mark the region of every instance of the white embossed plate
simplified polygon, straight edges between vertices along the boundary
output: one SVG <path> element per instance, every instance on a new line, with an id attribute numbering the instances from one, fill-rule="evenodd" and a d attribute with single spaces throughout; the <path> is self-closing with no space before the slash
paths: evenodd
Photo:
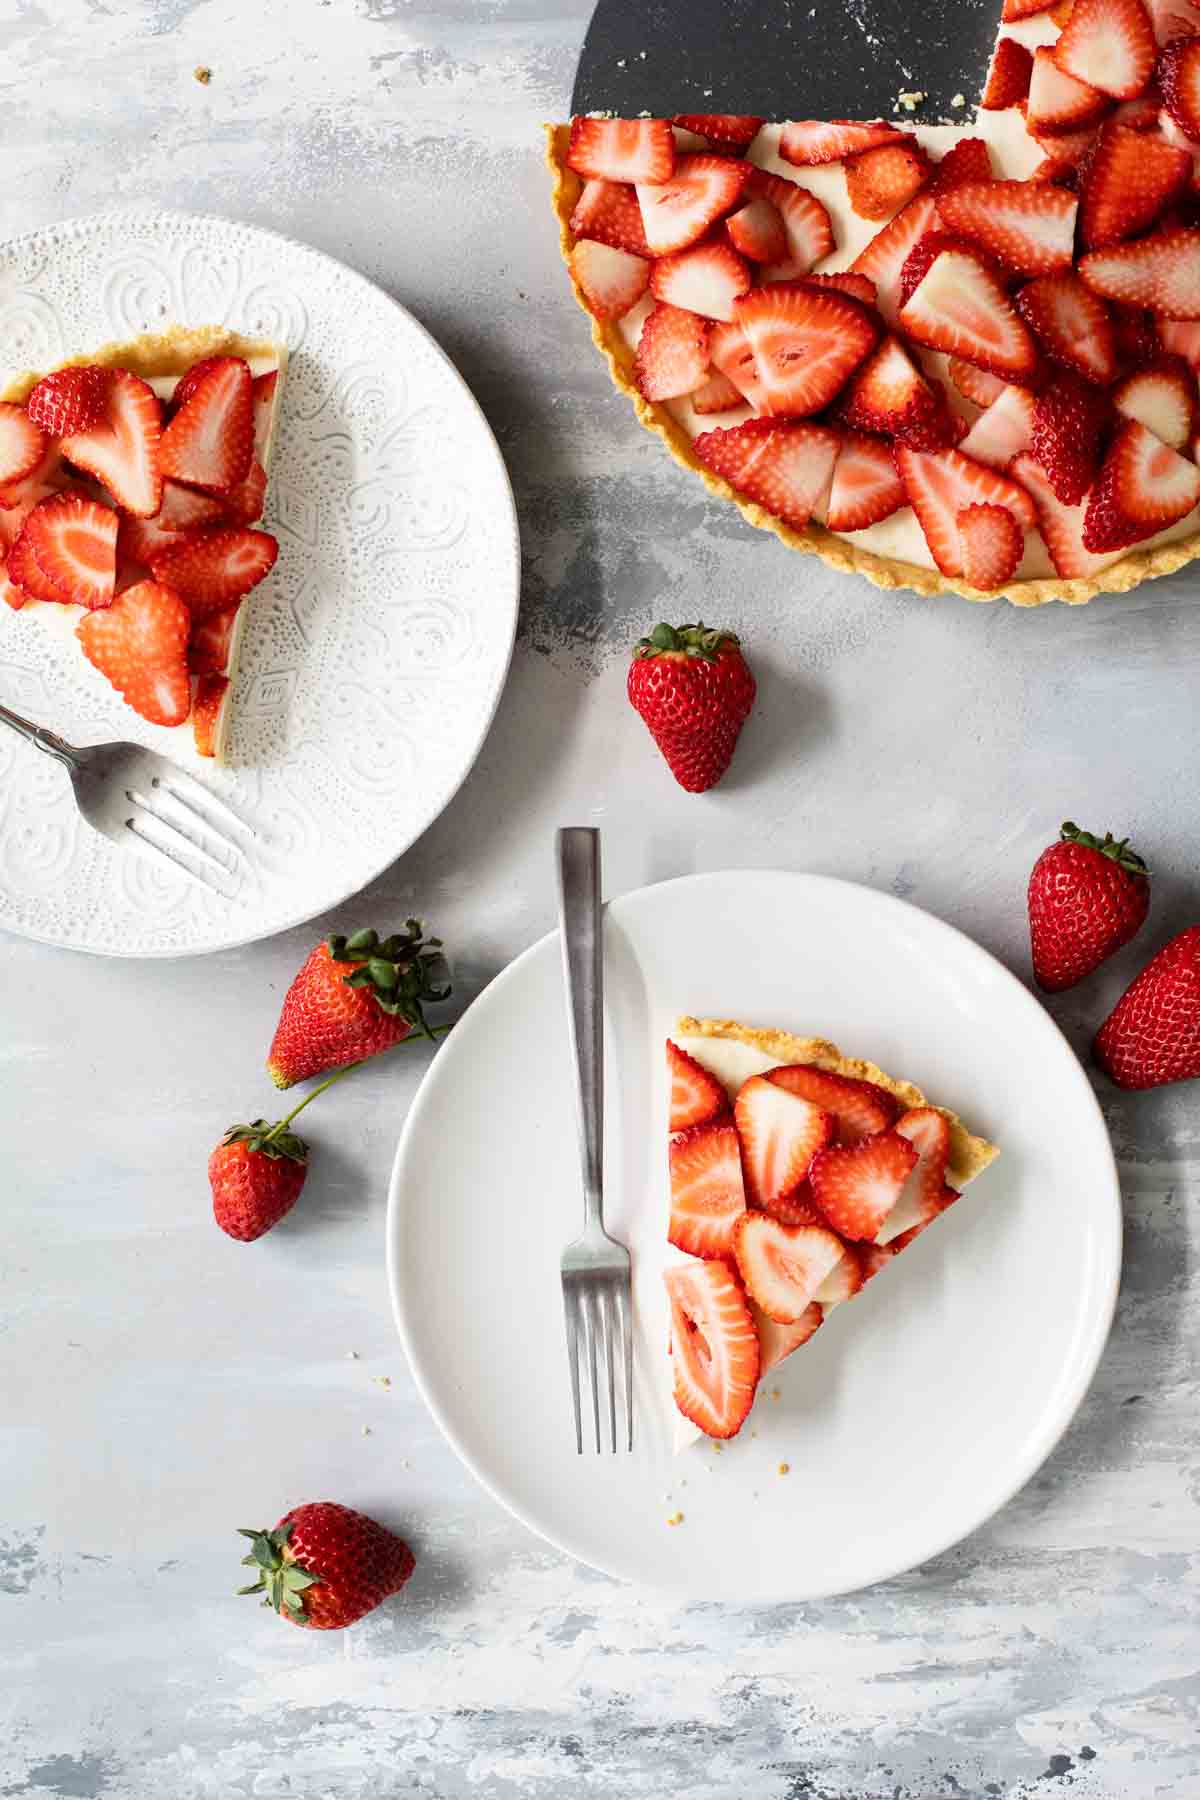
<path id="1" fill-rule="evenodd" d="M 225 902 L 135 853 L 124 855 L 82 825 L 59 767 L 6 730 L 0 737 L 0 926 L 48 942 L 103 954 L 168 955 L 213 950 L 272 934 L 335 905 L 367 884 L 411 845 L 454 795 L 479 751 L 504 684 L 514 637 L 519 593 L 519 546 L 512 493 L 496 442 L 470 391 L 427 331 L 379 288 L 327 256 L 270 232 L 203 215 L 138 212 L 103 215 L 52 227 L 0 246 L 0 379 L 166 324 L 218 324 L 287 341 L 291 354 L 265 521 L 281 543 L 277 567 L 252 597 L 234 700 L 230 767 L 203 772 L 258 827 L 258 842 L 237 898 Z M 190 727 L 172 733 L 143 723 L 83 658 L 71 638 L 74 609 L 31 608 L 17 615 L 0 608 L 0 699 L 79 742 L 132 737 L 175 755 L 190 755 Z"/>

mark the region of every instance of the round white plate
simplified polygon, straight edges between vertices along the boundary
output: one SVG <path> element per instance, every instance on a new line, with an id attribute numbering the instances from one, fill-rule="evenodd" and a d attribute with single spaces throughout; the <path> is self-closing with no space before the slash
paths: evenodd
<path id="1" fill-rule="evenodd" d="M 190 725 L 173 732 L 144 724 L 84 659 L 72 639 L 73 609 L 0 610 L 0 700 L 79 742 L 135 738 L 187 762 L 257 826 L 258 840 L 235 899 L 223 900 L 135 852 L 124 854 L 82 825 L 59 766 L 5 730 L 0 735 L 0 926 L 60 945 L 107 954 L 168 955 L 213 950 L 269 935 L 330 908 L 366 885 L 415 841 L 454 795 L 478 754 L 504 684 L 516 628 L 520 555 L 513 499 L 499 449 L 470 391 L 427 331 L 380 289 L 329 257 L 270 232 L 207 216 L 137 212 L 84 218 L 0 246 L 0 379 L 168 324 L 217 324 L 286 341 L 291 351 L 265 521 L 281 543 L 277 568 L 251 597 L 234 702 L 230 769 L 193 759 Z"/>
<path id="2" fill-rule="evenodd" d="M 489 986 L 440 1049 L 409 1116 L 393 1169 L 388 1226 L 389 1271 L 397 1322 L 422 1393 L 447 1438 L 481 1482 L 525 1524 L 576 1558 L 610 1573 L 699 1599 L 800 1600 L 851 1590 L 917 1565 L 973 1531 L 1027 1480 L 1058 1440 L 1088 1386 L 1109 1330 L 1120 1270 L 1120 1204 L 1115 1165 L 1099 1109 L 1082 1069 L 1047 1013 L 997 961 L 955 930 L 903 902 L 852 884 L 804 875 L 747 871 L 690 877 L 630 894 L 607 907 L 607 1223 L 635 1254 L 635 1454 L 575 1454 L 557 1262 L 582 1210 L 558 935 L 535 944 Z M 716 1453 L 706 1440 L 674 1457 L 661 1280 L 666 1209 L 664 1038 L 682 1011 L 821 1035 L 920 1085 L 1003 1151 L 954 1208 L 770 1378 L 740 1436 Z"/>

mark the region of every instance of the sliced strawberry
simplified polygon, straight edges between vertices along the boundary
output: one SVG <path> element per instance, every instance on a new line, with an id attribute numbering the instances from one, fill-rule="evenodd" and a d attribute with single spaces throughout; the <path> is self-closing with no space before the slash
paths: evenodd
<path id="1" fill-rule="evenodd" d="M 1086 506 L 1083 502 L 1069 505 L 1059 500 L 1046 474 L 1029 453 L 1014 459 L 1012 473 L 1030 493 L 1037 511 L 1039 527 L 1058 577 L 1068 580 L 1088 578 L 1105 565 L 1109 558 L 1093 555 L 1083 547 L 1082 533 Z"/>
<path id="2" fill-rule="evenodd" d="M 986 408 L 1010 385 L 994 375 L 956 357 L 949 357 L 948 372 L 951 380 L 959 393 L 977 405 Z"/>
<path id="3" fill-rule="evenodd" d="M 11 576 L 8 570 L 6 558 L 0 558 L 0 600 L 12 610 L 19 611 L 26 605 L 31 597 Z"/>
<path id="4" fill-rule="evenodd" d="M 788 239 L 782 215 L 772 201 L 761 195 L 755 195 L 727 219 L 725 229 L 735 250 L 755 263 L 768 264 L 782 262 L 788 255 Z"/>
<path id="5" fill-rule="evenodd" d="M 278 543 L 270 533 L 242 527 L 217 527 L 184 535 L 179 543 L 156 556 L 151 565 L 156 580 L 173 588 L 185 598 L 193 611 L 200 612 L 213 608 L 222 608 L 241 598 L 259 583 L 273 567 L 278 553 Z"/>
<path id="6" fill-rule="evenodd" d="M 618 320 L 635 305 L 646 290 L 652 265 L 643 258 L 590 239 L 579 239 L 574 246 L 569 257 L 571 272 L 588 309 L 600 321 Z"/>
<path id="7" fill-rule="evenodd" d="M 658 185 L 637 184 L 637 194 L 647 243 L 656 257 L 686 248 L 700 239 L 716 221 L 737 208 L 746 188 L 751 165 L 726 157 L 699 154 L 679 156 L 673 175 Z"/>
<path id="8" fill-rule="evenodd" d="M 959 251 L 940 252 L 899 315 L 900 328 L 914 341 L 976 363 L 1001 376 L 1019 380 L 1032 374 L 1038 358 L 1033 338 L 1011 306 L 1002 285 L 978 258 Z"/>
<path id="9" fill-rule="evenodd" d="M 1179 39 L 1200 35 L 1200 8 L 1191 0 L 1147 0 L 1147 7 L 1159 46 L 1167 48 Z"/>
<path id="10" fill-rule="evenodd" d="M 43 461 L 49 447 L 47 434 L 21 406 L 0 401 L 0 486 L 10 486 L 21 482 L 36 470 Z"/>
<path id="11" fill-rule="evenodd" d="M 222 674 L 228 671 L 234 630 L 241 601 L 226 608 L 210 610 L 192 617 L 188 649 L 188 667 L 193 674 Z"/>
<path id="12" fill-rule="evenodd" d="M 743 406 L 745 398 L 741 392 L 727 376 L 719 371 L 709 376 L 690 396 L 693 411 L 701 416 L 724 412 Z"/>
<path id="13" fill-rule="evenodd" d="M 1111 107 L 1109 96 L 1059 68 L 1051 49 L 1040 46 L 1033 55 L 1026 113 L 1027 130 L 1040 140 L 1072 134 L 1098 122 Z"/>
<path id="14" fill-rule="evenodd" d="M 1176 321 L 1162 319 L 1157 322 L 1156 341 L 1162 350 L 1181 358 L 1200 376 L 1200 320 Z"/>
<path id="15" fill-rule="evenodd" d="M 570 230 L 575 237 L 596 241 L 647 259 L 650 254 L 645 238 L 640 207 L 632 185 L 595 178 L 586 182 L 570 218 Z"/>
<path id="16" fill-rule="evenodd" d="M 266 454 L 270 438 L 279 379 L 279 371 L 275 368 L 253 378 L 252 390 L 254 421 L 254 458 L 265 466 L 267 459 Z"/>
<path id="17" fill-rule="evenodd" d="M 1078 191 L 1079 181 L 1079 168 L 1066 157 L 1045 156 L 1027 178 L 1031 183 L 1056 185 L 1074 191 Z"/>
<path id="18" fill-rule="evenodd" d="M 928 1222 L 944 1209 L 945 1179 L 950 1150 L 950 1128 L 946 1116 L 931 1106 L 907 1111 L 899 1118 L 894 1129 L 914 1146 L 919 1158 L 899 1199 L 878 1235 L 878 1241 L 886 1245 Z"/>
<path id="19" fill-rule="evenodd" d="M 95 365 L 70 366 L 43 377 L 30 392 L 24 405 L 28 416 L 50 437 L 61 438 L 90 429 L 103 415 L 108 384 L 108 370 Z"/>
<path id="20" fill-rule="evenodd" d="M 840 292 L 866 306 L 873 307 L 876 302 L 876 291 L 874 283 L 868 277 L 848 271 L 831 273 L 807 274 L 801 278 L 801 284 L 815 290 Z"/>
<path id="21" fill-rule="evenodd" d="M 1082 175 L 1079 212 L 1080 240 L 1085 251 L 1103 247 L 1143 231 L 1187 188 L 1192 176 L 1193 160 L 1189 152 L 1141 132 L 1111 123 L 1099 134 L 1095 150 Z"/>
<path id="22" fill-rule="evenodd" d="M 144 581 L 120 593 L 107 608 L 86 613 L 75 629 L 85 656 L 141 716 L 153 724 L 175 726 L 187 719 L 192 701 L 187 659 L 190 616 L 187 605 L 176 593 L 154 581 Z"/>
<path id="23" fill-rule="evenodd" d="M 64 457 L 102 482 L 121 509 L 137 516 L 149 516 L 157 512 L 161 500 L 162 477 L 158 462 L 161 434 L 161 405 L 148 383 L 123 369 L 107 369 L 103 416 L 91 427 L 62 439 L 61 448 Z"/>
<path id="24" fill-rule="evenodd" d="M 24 527 L 8 550 L 5 560 L 6 576 L 26 597 L 53 604 L 63 604 L 63 597 L 58 588 L 42 570 L 33 552 L 32 541 L 25 535 Z"/>
<path id="25" fill-rule="evenodd" d="M 944 1184 L 938 1193 L 927 1198 L 921 1216 L 912 1226 L 891 1240 L 888 1247 L 896 1253 L 903 1251 L 931 1224 L 960 1197 L 958 1189 Z"/>
<path id="26" fill-rule="evenodd" d="M 938 448 L 951 441 L 943 403 L 915 366 L 897 338 L 889 335 L 871 354 L 852 379 L 838 408 L 838 416 L 859 430 L 888 434 L 923 448 Z"/>
<path id="27" fill-rule="evenodd" d="M 902 140 L 905 134 L 896 127 L 881 120 L 866 122 L 835 120 L 830 122 L 812 121 L 793 122 L 784 126 L 779 143 L 779 156 L 795 166 L 808 166 L 837 162 L 862 153 L 880 145 Z"/>
<path id="28" fill-rule="evenodd" d="M 1118 103 L 1110 116 L 1109 125 L 1133 130 L 1142 134 L 1151 133 L 1158 129 L 1163 98 L 1158 88 L 1152 83 L 1142 94 L 1131 100 Z"/>
<path id="29" fill-rule="evenodd" d="M 852 271 L 873 280 L 876 288 L 878 309 L 889 326 L 895 328 L 899 310 L 899 293 L 901 273 L 908 256 L 920 238 L 937 228 L 938 213 L 931 195 L 926 191 L 920 194 L 874 237 L 852 264 Z"/>
<path id="30" fill-rule="evenodd" d="M 164 480 L 162 503 L 152 522 L 165 533 L 179 533 L 226 521 L 226 500 L 213 495 L 202 493 L 171 480 Z"/>
<path id="31" fill-rule="evenodd" d="M 1093 125 L 1081 130 L 1054 135 L 1031 133 L 1044 155 L 1052 157 L 1059 163 L 1069 163 L 1077 170 L 1090 153 L 1094 145 L 1097 128 Z M 1061 179 L 1056 185 L 1064 185 Z"/>
<path id="32" fill-rule="evenodd" d="M 677 1248 L 697 1257 L 733 1257 L 736 1228 L 746 1209 L 738 1135 L 727 1114 L 724 1118 L 696 1124 L 673 1136 L 669 1148 L 671 1202 L 668 1241 Z"/>
<path id="33" fill-rule="evenodd" d="M 1200 141 L 1200 36 L 1190 36 L 1171 43 L 1163 52 L 1159 60 L 1157 73 L 1165 107 L 1182 132 L 1192 141 Z M 1200 33 L 1200 15 L 1195 29 Z"/>
<path id="34" fill-rule="evenodd" d="M 663 183 L 669 180 L 675 169 L 675 148 L 670 123 L 665 120 L 645 119 L 625 120 L 578 117 L 572 120 L 566 162 L 581 176 L 621 183 Z"/>
<path id="35" fill-rule="evenodd" d="M 962 251 L 981 261 L 998 279 L 1002 276 L 999 267 L 975 244 L 965 237 L 939 231 L 932 231 L 924 235 L 914 246 L 907 257 L 901 270 L 897 302 L 901 308 L 905 305 L 938 256 L 945 250 L 957 250 Z"/>
<path id="36" fill-rule="evenodd" d="M 1152 313 L 1110 302 L 1110 309 L 1118 358 L 1122 365 L 1137 367 L 1156 360 L 1167 344 L 1161 341 Z M 1163 332 L 1178 329 L 1187 333 L 1197 328 L 1189 324 L 1171 325 L 1163 321 Z"/>
<path id="37" fill-rule="evenodd" d="M 1047 11 L 1054 4 L 1054 0 L 1004 0 L 1001 16 L 1003 23 L 1014 23 L 1022 19 Z"/>
<path id="38" fill-rule="evenodd" d="M 734 385 L 745 400 L 759 412 L 765 411 L 764 389 L 759 377 L 753 350 L 740 325 L 735 322 L 728 325 L 717 323 L 712 328 L 709 341 L 709 351 L 712 365 Z"/>
<path id="39" fill-rule="evenodd" d="M 1072 266 L 1077 197 L 1062 189 L 1023 182 L 996 181 L 978 184 L 964 184 L 939 197 L 939 214 L 949 229 L 982 245 L 994 258 L 1017 273 L 1035 275 Z"/>
<path id="40" fill-rule="evenodd" d="M 710 430 L 694 439 L 693 448 L 699 460 L 741 493 L 793 528 L 801 531 L 822 502 L 829 487 L 841 440 L 834 431 L 817 425 L 751 420 L 741 425 Z"/>
<path id="41" fill-rule="evenodd" d="M 1071 271 L 1042 276 L 1028 283 L 1015 298 L 1018 311 L 1036 335 L 1043 349 L 1053 360 L 1101 386 L 1109 384 L 1116 375 L 1116 349 L 1110 316 L 1104 302 Z"/>
<path id="42" fill-rule="evenodd" d="M 194 741 L 197 754 L 203 757 L 215 757 L 219 730 L 219 721 L 229 687 L 229 680 L 222 674 L 205 674 L 200 677 L 193 702 L 192 715 Z"/>
<path id="43" fill-rule="evenodd" d="M 731 1438 L 739 1429 L 752 1405 L 760 1367 L 759 1343 L 741 1283 L 723 1261 L 695 1261 L 670 1267 L 663 1273 L 671 1310 L 671 1337 L 674 1396 L 677 1409 L 703 1432 L 714 1438 Z"/>
<path id="44" fill-rule="evenodd" d="M 191 365 L 177 381 L 170 400 L 169 409 L 172 413 L 178 411 L 191 397 L 200 384 L 213 369 L 219 367 L 224 359 L 216 354 L 201 359 Z"/>
<path id="45" fill-rule="evenodd" d="M 686 130 L 693 132 L 724 148 L 742 153 L 749 146 L 765 121 L 762 117 L 746 115 L 675 115 L 672 122 Z"/>
<path id="46" fill-rule="evenodd" d="M 955 143 L 942 158 L 935 171 L 931 191 L 935 197 L 957 186 L 990 181 L 994 176 L 987 145 L 982 138 L 964 138 Z"/>
<path id="47" fill-rule="evenodd" d="M 851 1241 L 877 1238 L 918 1160 L 918 1152 L 908 1140 L 889 1129 L 852 1146 L 830 1148 L 819 1152 L 812 1165 L 811 1183 L 815 1204 L 832 1229 Z"/>
<path id="48" fill-rule="evenodd" d="M 1033 506 L 1023 489 L 1004 476 L 953 449 L 931 453 L 917 452 L 897 443 L 895 453 L 898 470 L 937 567 L 946 576 L 962 575 L 962 556 L 958 514 L 972 504 L 1005 506 L 1024 530 L 1036 523 Z"/>
<path id="49" fill-rule="evenodd" d="M 159 466 L 164 476 L 225 494 L 247 477 L 253 460 L 254 428 L 252 376 L 248 364 L 240 357 L 206 358 L 206 366 L 163 431 L 159 452 Z"/>
<path id="50" fill-rule="evenodd" d="M 885 440 L 849 430 L 845 435 L 835 465 L 825 521 L 830 530 L 841 533 L 863 529 L 889 516 L 908 503 L 905 491 L 896 469 L 890 446 Z"/>
<path id="51" fill-rule="evenodd" d="M 262 464 L 255 461 L 245 479 L 223 497 L 223 516 L 228 522 L 247 525 L 254 523 L 261 518 L 264 509 L 267 487 L 267 476 Z"/>
<path id="52" fill-rule="evenodd" d="M 814 1302 L 794 1324 L 782 1325 L 771 1319 L 751 1302 L 750 1311 L 760 1343 L 760 1379 L 811 1338 L 823 1322 L 824 1314 L 821 1306 Z"/>
<path id="53" fill-rule="evenodd" d="M 767 1079 L 830 1113 L 835 1121 L 834 1142 L 841 1145 L 852 1144 L 891 1126 L 900 1109 L 892 1095 L 876 1084 L 830 1072 L 811 1065 L 794 1064 L 780 1066 L 769 1071 Z"/>
<path id="54" fill-rule="evenodd" d="M 20 541 L 35 561 L 59 602 L 103 609 L 111 603 L 114 590 L 118 517 L 111 509 L 81 495 L 64 493 L 43 500 L 30 511 L 23 525 Z"/>
<path id="55" fill-rule="evenodd" d="M 859 217 L 874 221 L 887 220 L 911 200 L 930 178 L 933 166 L 929 157 L 920 144 L 913 139 L 880 146 L 848 160 L 845 169 L 848 196 L 852 209 Z"/>
<path id="56" fill-rule="evenodd" d="M 836 246 L 829 213 L 818 198 L 797 182 L 753 167 L 748 178 L 748 191 L 753 197 L 765 199 L 778 210 L 783 223 L 787 244 L 786 254 L 790 277 L 805 275 Z"/>
<path id="57" fill-rule="evenodd" d="M 666 1045 L 667 1070 L 670 1083 L 669 1128 L 671 1133 L 709 1122 L 728 1109 L 729 1102 L 723 1085 L 697 1061 L 668 1038 Z"/>
<path id="58" fill-rule="evenodd" d="M 1006 469 L 1014 456 L 1026 450 L 1031 442 L 1035 407 L 1034 395 L 1026 388 L 1012 384 L 1004 384 L 993 402 L 983 411 L 959 446 L 963 454 L 996 469 Z"/>
<path id="59" fill-rule="evenodd" d="M 760 1075 L 744 1082 L 734 1103 L 734 1115 L 741 1146 L 748 1203 L 770 1211 L 775 1202 L 786 1199 L 804 1182 L 815 1154 L 834 1139 L 835 1119 L 828 1112 Z"/>
<path id="60" fill-rule="evenodd" d="M 1063 373 L 1036 398 L 1030 445 L 1031 458 L 1042 468 L 1058 500 L 1065 505 L 1076 505 L 1091 485 L 1099 465 L 1101 439 L 1109 418 L 1109 399 L 1071 373 Z"/>
<path id="61" fill-rule="evenodd" d="M 864 1284 L 870 1281 L 889 1264 L 897 1253 L 897 1246 L 893 1245 L 883 1246 L 872 1243 L 864 1243 L 857 1246 Z"/>
<path id="62" fill-rule="evenodd" d="M 705 377 L 710 359 L 708 322 L 692 312 L 659 302 L 646 318 L 638 344 L 635 361 L 635 375 L 640 392 L 649 401 L 660 401 L 689 394 Z"/>
<path id="63" fill-rule="evenodd" d="M 841 1257 L 824 1280 L 817 1292 L 816 1299 L 822 1310 L 823 1319 L 836 1306 L 851 1298 L 860 1291 L 865 1282 L 864 1247 L 843 1242 Z"/>
<path id="64" fill-rule="evenodd" d="M 749 265 L 728 243 L 712 240 L 661 258 L 652 265 L 649 290 L 657 300 L 711 319 L 729 322 L 733 319 L 733 301 L 750 290 L 752 279 Z"/>
<path id="65" fill-rule="evenodd" d="M 1013 577 L 1024 553 L 1024 535 L 1011 513 L 1002 506 L 974 504 L 958 513 L 963 578 L 969 586 L 984 591 L 995 589 Z"/>
<path id="66" fill-rule="evenodd" d="M 1007 110 L 1029 94 L 1033 62 L 1031 52 L 1014 38 L 1003 36 L 998 40 L 993 56 L 980 105 L 984 110 Z"/>
<path id="67" fill-rule="evenodd" d="M 843 295 L 782 283 L 753 291 L 735 302 L 735 318 L 752 346 L 762 391 L 763 409 L 776 417 L 805 417 L 825 407 L 871 350 L 877 331 L 866 310 Z"/>
<path id="68" fill-rule="evenodd" d="M 1138 97 L 1150 79 L 1158 52 L 1152 24 L 1141 0 L 1076 0 L 1053 51 L 1058 68 L 1120 101 Z"/>
<path id="69" fill-rule="evenodd" d="M 733 1249 L 745 1291 L 758 1308 L 777 1323 L 793 1324 L 799 1321 L 816 1298 L 823 1283 L 843 1258 L 844 1248 L 840 1238 L 822 1225 L 787 1226 L 763 1212 L 744 1212 L 733 1231 Z"/>
<path id="70" fill-rule="evenodd" d="M 1200 230 L 1176 229 L 1090 252 L 1081 258 L 1078 267 L 1083 280 L 1097 292 L 1113 300 L 1150 310 L 1158 315 L 1176 319 L 1200 319 Z"/>
<path id="71" fill-rule="evenodd" d="M 1141 423 L 1130 421 L 1117 430 L 1089 499 L 1083 527 L 1083 546 L 1094 553 L 1124 548 L 1153 535 L 1189 514 L 1200 501 L 1200 468 L 1162 442 Z"/>
<path id="72" fill-rule="evenodd" d="M 1195 380 L 1183 358 L 1163 357 L 1156 363 L 1131 373 L 1114 388 L 1111 398 L 1115 410 L 1124 417 L 1140 422 L 1164 443 L 1181 452 L 1192 436 L 1197 393 Z"/>

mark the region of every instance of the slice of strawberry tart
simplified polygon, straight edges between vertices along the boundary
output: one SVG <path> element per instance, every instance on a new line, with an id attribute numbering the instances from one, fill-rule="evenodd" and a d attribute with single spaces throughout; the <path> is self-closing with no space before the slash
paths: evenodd
<path id="1" fill-rule="evenodd" d="M 890 1265 L 998 1154 L 995 1147 L 969 1132 L 955 1115 L 929 1103 L 920 1090 L 819 1040 L 717 1020 L 683 1017 L 668 1044 L 670 1210 L 667 1240 L 675 1253 L 664 1274 L 671 1316 L 671 1367 L 678 1450 L 702 1437 L 732 1438 L 745 1422 L 762 1377 L 811 1339 L 833 1310 Z"/>

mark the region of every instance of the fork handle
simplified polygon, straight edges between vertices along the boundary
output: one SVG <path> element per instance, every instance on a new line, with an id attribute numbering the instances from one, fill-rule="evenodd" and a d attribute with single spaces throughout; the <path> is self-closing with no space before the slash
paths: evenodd
<path id="1" fill-rule="evenodd" d="M 39 726 L 0 704 L 0 718 L 28 741 L 72 769 L 76 766 L 76 756 L 72 746 L 47 729 Z"/>
<path id="2" fill-rule="evenodd" d="M 603 971 L 599 832 L 591 828 L 561 828 L 557 834 L 559 909 L 571 1044 L 575 1065 L 586 1226 L 602 1226 L 603 1148 Z"/>

